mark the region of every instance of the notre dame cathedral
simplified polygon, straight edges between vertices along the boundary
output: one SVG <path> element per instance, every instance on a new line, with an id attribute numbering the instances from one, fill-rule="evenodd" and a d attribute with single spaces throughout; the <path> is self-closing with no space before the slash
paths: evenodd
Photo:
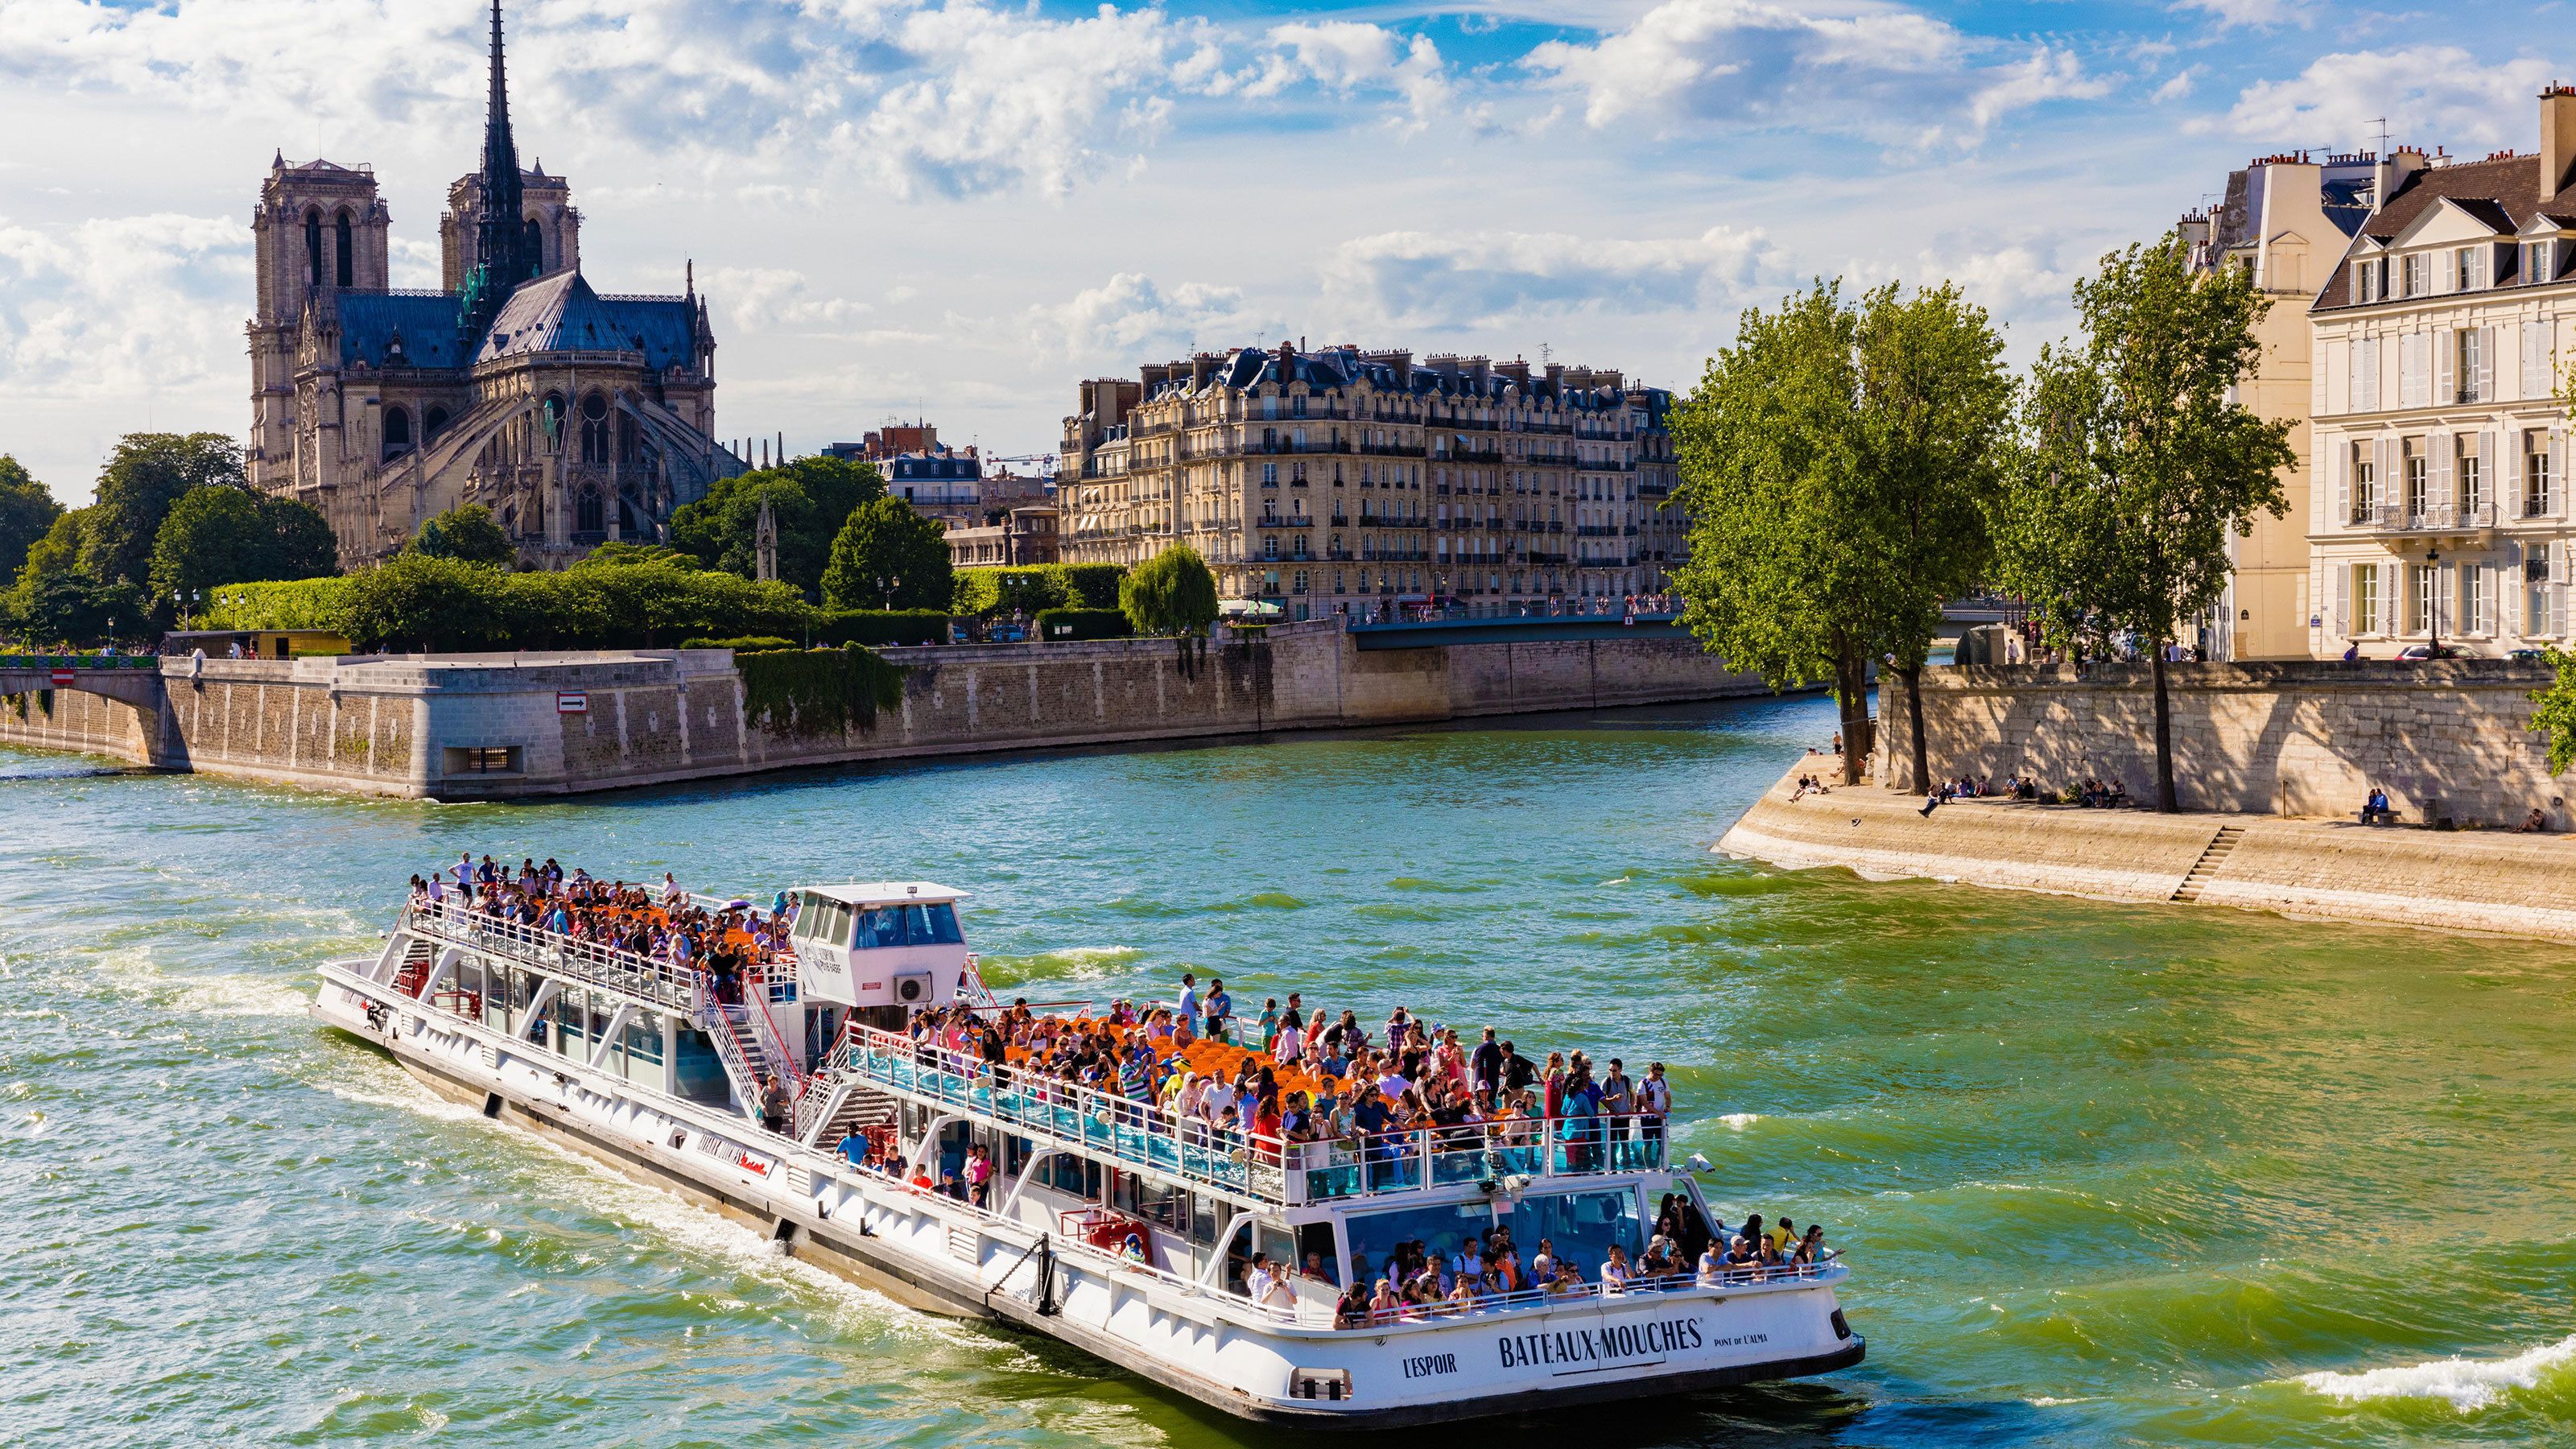
<path id="1" fill-rule="evenodd" d="M 313 504 L 334 526 L 344 567 L 378 561 L 396 552 L 427 518 L 464 503 L 485 504 L 517 545 L 521 568 L 560 568 L 606 539 L 659 540 L 674 509 L 703 497 L 714 480 L 744 472 L 743 463 L 713 439 L 713 337 L 692 274 L 683 296 L 599 295 L 579 271 L 579 214 L 565 179 L 519 166 L 508 113 L 498 0 L 492 5 L 489 108 L 480 170 L 453 183 L 442 223 L 443 289 L 432 292 L 389 288 L 389 215 L 370 170 L 323 162 L 272 165 L 256 211 L 257 315 L 249 324 L 255 423 L 248 464 L 256 488 Z"/>

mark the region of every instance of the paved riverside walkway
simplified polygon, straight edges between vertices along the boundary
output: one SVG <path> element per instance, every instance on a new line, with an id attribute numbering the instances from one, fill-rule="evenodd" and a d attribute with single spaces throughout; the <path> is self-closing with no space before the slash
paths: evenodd
<path id="1" fill-rule="evenodd" d="M 1953 801 L 1924 818 L 1921 799 L 1866 783 L 1792 801 L 1797 776 L 1838 772 L 1830 756 L 1810 756 L 1796 763 L 1720 840 L 1717 851 L 1789 868 L 1844 867 L 1872 879 L 1916 878 L 2116 900 L 2234 906 L 2308 918 L 2382 922 L 2576 941 L 2576 835 L 2364 827 L 2355 821 L 2207 813 L 2160 814 L 2140 809 L 2103 810 L 1989 799 Z"/>

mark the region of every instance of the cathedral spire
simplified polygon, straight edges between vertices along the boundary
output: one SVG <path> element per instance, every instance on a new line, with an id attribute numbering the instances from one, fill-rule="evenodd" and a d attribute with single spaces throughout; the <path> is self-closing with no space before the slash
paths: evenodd
<path id="1" fill-rule="evenodd" d="M 509 117 L 500 2 L 492 0 L 488 108 L 480 177 L 481 203 L 477 240 L 482 273 L 477 310 L 488 314 L 471 319 L 478 332 L 513 288 L 534 274 L 536 259 L 529 254 L 523 213 L 524 201 L 523 183 Z"/>

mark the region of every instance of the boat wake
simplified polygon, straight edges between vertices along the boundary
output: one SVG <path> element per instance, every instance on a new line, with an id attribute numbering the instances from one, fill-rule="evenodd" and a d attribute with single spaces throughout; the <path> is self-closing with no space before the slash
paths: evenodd
<path id="1" fill-rule="evenodd" d="M 2389 1399 L 2427 1398 L 2444 1400 L 2463 1413 L 2485 1409 L 2509 1392 L 2536 1389 L 2543 1379 L 2576 1363 L 2576 1335 L 2499 1361 L 2457 1357 L 2350 1373 L 2325 1371 L 2301 1375 L 2292 1381 L 2318 1394 L 2349 1403 Z"/>

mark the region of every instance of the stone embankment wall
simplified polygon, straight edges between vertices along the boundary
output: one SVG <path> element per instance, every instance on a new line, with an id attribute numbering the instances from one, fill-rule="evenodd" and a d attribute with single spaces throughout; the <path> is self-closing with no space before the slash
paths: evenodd
<path id="1" fill-rule="evenodd" d="M 2541 807 L 2554 830 L 2576 829 L 2576 778 L 2548 774 L 2545 739 L 2530 731 L 2530 692 L 2551 682 L 2548 666 L 2515 661 L 2465 660 L 2428 664 L 2309 662 L 2168 665 L 2175 784 L 2184 809 L 2287 816 L 2350 816 L 2377 783 L 2409 820 L 2509 826 Z M 1957 667 L 1925 670 L 1923 695 L 1928 766 L 1935 779 L 2030 774 L 2053 787 L 2092 778 L 2121 780 L 2133 797 L 2152 798 L 2155 764 L 2150 665 Z M 1905 681 L 1892 675 L 1881 680 L 1882 747 L 1875 763 L 1881 784 L 1915 791 Z"/>
<path id="2" fill-rule="evenodd" d="M 1336 623 L 1317 620 L 1188 651 L 1169 639 L 891 650 L 909 669 L 901 701 L 869 727 L 814 738 L 745 715 L 742 687 L 728 651 L 642 651 L 632 654 L 446 656 L 242 661 L 169 662 L 159 764 L 245 778 L 398 795 L 474 798 L 553 794 L 856 760 L 1434 721 L 1469 716 L 1703 699 L 1765 692 L 1679 636 L 1473 644 L 1362 652 Z M 147 716 L 70 690 L 55 694 L 60 720 L 24 724 L 0 711 L 0 742 L 87 750 L 146 764 Z M 565 694 L 582 696 L 577 713 L 558 707 Z"/>
<path id="3" fill-rule="evenodd" d="M 2499 932 L 2576 941 L 2576 837 L 2365 827 L 2353 822 L 2099 810 L 1986 800 L 1959 800 L 1922 816 L 1918 800 L 1864 785 L 1792 800 L 1796 775 L 1823 772 L 1821 758 L 1797 765 L 1727 832 L 1717 849 L 1789 868 L 1844 866 L 1872 879 L 1917 878 L 2140 902 L 2170 902 L 2227 826 L 2242 832 L 2201 886 L 2195 906 L 2233 906 L 2293 916 Z"/>

